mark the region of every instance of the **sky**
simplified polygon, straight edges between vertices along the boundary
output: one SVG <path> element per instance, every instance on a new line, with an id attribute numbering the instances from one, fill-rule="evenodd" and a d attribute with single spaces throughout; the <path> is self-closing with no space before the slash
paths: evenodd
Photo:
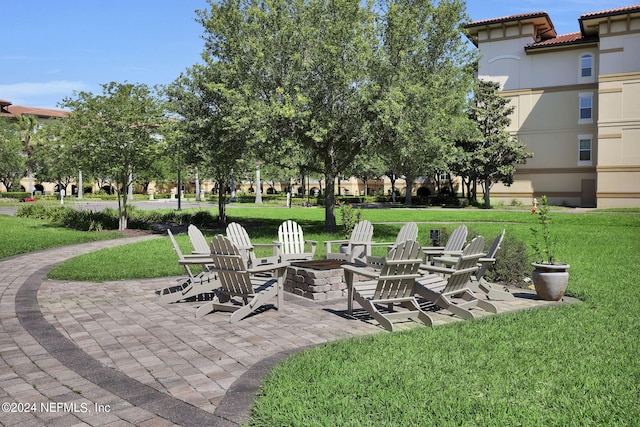
<path id="1" fill-rule="evenodd" d="M 0 99 L 9 101 L 14 105 L 43 108 L 58 108 L 63 98 L 73 96 L 74 91 L 87 91 L 97 94 L 102 93 L 101 85 L 111 82 L 143 83 L 150 86 L 169 84 L 194 64 L 201 62 L 203 28 L 196 20 L 196 10 L 208 9 L 208 0 L 115 0 L 103 1 L 81 0 L 64 0 L 56 2 L 48 0 L 12 1 L 2 0 L 0 7 Z M 580 14 L 639 4 L 633 0 L 467 0 L 467 12 L 472 21 L 517 14 L 542 11 L 548 12 L 558 34 L 579 31 L 578 19 Z"/>

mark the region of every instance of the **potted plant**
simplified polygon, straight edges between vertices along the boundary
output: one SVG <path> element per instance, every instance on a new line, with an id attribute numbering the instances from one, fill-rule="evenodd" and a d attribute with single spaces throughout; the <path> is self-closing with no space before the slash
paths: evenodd
<path id="1" fill-rule="evenodd" d="M 548 202 L 547 197 L 543 195 L 540 199 L 540 205 L 534 198 L 534 206 L 531 212 L 534 215 L 538 214 L 538 226 L 530 228 L 535 239 L 533 246 L 536 257 L 536 261 L 532 263 L 534 270 L 532 274 L 532 279 L 536 292 L 542 299 L 554 301 L 558 301 L 563 297 L 568 283 L 569 275 L 568 270 L 570 266 L 569 264 L 558 262 L 555 255 L 555 247 L 558 239 L 550 233 L 551 219 L 549 213 Z"/>

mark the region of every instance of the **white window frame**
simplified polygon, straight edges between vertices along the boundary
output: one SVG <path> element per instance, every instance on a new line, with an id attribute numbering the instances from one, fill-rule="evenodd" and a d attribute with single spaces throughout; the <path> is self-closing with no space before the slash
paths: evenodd
<path id="1" fill-rule="evenodd" d="M 578 78 L 579 82 L 584 83 L 595 82 L 595 56 L 592 52 L 587 52 L 580 55 L 578 61 Z M 586 76 L 583 75 L 583 71 L 588 68 L 584 66 L 583 62 L 588 56 L 590 60 L 590 75 Z"/>
<path id="2" fill-rule="evenodd" d="M 593 92 L 585 92 L 583 93 L 579 93 L 578 112 L 578 124 L 593 124 L 593 119 L 594 111 Z M 587 118 L 582 118 L 582 113 L 583 109 L 588 107 L 583 107 L 583 100 L 588 101 L 589 103 L 590 116 Z"/>
<path id="3" fill-rule="evenodd" d="M 582 134 L 578 136 L 578 159 L 577 166 L 593 166 L 593 134 Z M 589 160 L 581 160 L 581 153 L 588 151 L 589 155 Z M 589 142 L 589 146 L 588 150 L 583 148 L 581 144 L 584 140 Z"/>

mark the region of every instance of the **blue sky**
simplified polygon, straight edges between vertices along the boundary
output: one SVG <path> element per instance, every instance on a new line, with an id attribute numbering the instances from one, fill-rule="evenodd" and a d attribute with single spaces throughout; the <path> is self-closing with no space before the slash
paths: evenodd
<path id="1" fill-rule="evenodd" d="M 56 108 L 59 101 L 79 90 L 101 93 L 100 84 L 112 82 L 144 83 L 150 85 L 171 83 L 182 72 L 199 61 L 203 46 L 201 25 L 195 22 L 195 10 L 208 8 L 207 0 L 115 0 L 103 1 L 81 0 L 66 0 L 58 1 L 32 0 L 28 1 L 3 1 L 0 10 L 0 26 L 2 33 L 0 52 L 0 98 L 18 105 L 45 108 Z M 579 31 L 578 20 L 580 14 L 636 4 L 632 1 L 608 0 L 467 0 L 467 9 L 472 21 L 528 12 L 547 11 L 559 34 Z"/>

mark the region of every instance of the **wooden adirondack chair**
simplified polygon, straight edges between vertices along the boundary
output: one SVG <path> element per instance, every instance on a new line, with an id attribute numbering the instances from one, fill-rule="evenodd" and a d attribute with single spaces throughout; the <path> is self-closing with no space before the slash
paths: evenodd
<path id="1" fill-rule="evenodd" d="M 164 288 L 159 291 L 161 303 L 172 303 L 193 298 L 202 299 L 209 299 L 213 298 L 213 294 L 220 285 L 220 283 L 213 272 L 208 271 L 208 264 L 212 262 L 210 255 L 197 254 L 187 255 L 183 255 L 171 231 L 166 230 L 172 244 L 173 248 L 177 255 L 179 264 L 183 266 L 188 276 L 180 279 L 176 285 L 171 286 Z M 193 274 L 189 265 L 203 265 L 203 272 L 197 274 Z"/>
<path id="2" fill-rule="evenodd" d="M 283 303 L 283 288 L 286 269 L 288 264 L 284 263 L 265 265 L 247 269 L 239 248 L 225 236 L 216 235 L 211 243 L 212 256 L 212 263 L 211 270 L 217 273 L 221 284 L 213 300 L 197 308 L 196 317 L 201 317 L 215 310 L 228 311 L 233 313 L 230 318 L 230 323 L 234 323 L 246 317 L 273 298 L 276 300 L 276 309 L 281 310 Z M 253 276 L 257 273 L 262 273 L 270 271 L 274 273 L 272 277 Z"/>
<path id="3" fill-rule="evenodd" d="M 468 232 L 466 225 L 461 225 L 454 230 L 444 246 L 436 247 L 427 247 L 423 248 L 425 254 L 429 263 L 435 257 L 444 257 L 454 255 L 460 255 L 465 244 Z"/>
<path id="4" fill-rule="evenodd" d="M 479 269 L 471 278 L 470 288 L 475 292 L 484 293 L 491 300 L 513 301 L 515 298 L 505 287 L 494 283 L 490 283 L 485 280 L 484 276 L 489 267 L 496 262 L 496 254 L 499 249 L 505 234 L 505 230 L 502 230 L 496 238 L 488 252 L 479 261 Z"/>
<path id="5" fill-rule="evenodd" d="M 479 259 L 484 256 L 484 239 L 479 235 L 468 245 L 457 259 L 452 268 L 425 264 L 420 267 L 430 273 L 422 278 L 417 280 L 416 293 L 437 306 L 448 311 L 461 318 L 467 320 L 475 318 L 471 310 L 476 307 L 497 314 L 497 308 L 487 301 L 478 299 L 469 288 L 471 277 L 478 269 Z"/>
<path id="6" fill-rule="evenodd" d="M 188 227 L 188 233 L 193 250 L 193 254 L 210 254 L 210 246 L 201 230 L 191 223 Z"/>
<path id="7" fill-rule="evenodd" d="M 408 222 L 403 225 L 399 231 L 396 238 L 395 242 L 372 242 L 371 245 L 372 247 L 381 246 L 387 246 L 389 250 L 403 241 L 412 240 L 418 241 L 418 225 L 414 222 Z"/>
<path id="8" fill-rule="evenodd" d="M 389 331 L 394 331 L 393 322 L 397 320 L 412 320 L 420 322 L 428 326 L 432 326 L 432 320 L 427 313 L 421 310 L 415 297 L 415 280 L 421 276 L 418 271 L 422 262 L 420 245 L 414 240 L 407 240 L 400 243 L 389 251 L 385 262 L 379 271 L 347 264 L 343 266 L 348 292 L 348 313 L 351 314 L 353 310 L 353 300 L 357 301 L 380 325 Z M 372 278 L 373 280 L 354 283 L 354 274 Z M 400 306 L 402 311 L 395 311 Z"/>
<path id="9" fill-rule="evenodd" d="M 226 235 L 240 251 L 246 266 L 250 267 L 254 267 L 259 265 L 274 264 L 279 262 L 279 258 L 277 254 L 278 248 L 278 244 L 252 244 L 245 228 L 241 225 L 235 222 L 231 222 L 226 229 Z M 270 257 L 263 257 L 259 258 L 255 256 L 254 249 L 256 248 L 271 248 L 274 255 Z"/>
<path id="10" fill-rule="evenodd" d="M 278 254 L 281 262 L 299 261 L 308 260 L 313 260 L 317 245 L 317 241 L 313 240 L 305 240 L 302 227 L 296 222 L 291 220 L 285 220 L 280 226 L 278 230 Z M 309 247 L 309 251 L 305 251 L 307 244 Z"/>
<path id="11" fill-rule="evenodd" d="M 345 260 L 349 262 L 353 262 L 357 260 L 364 260 L 366 256 L 371 256 L 371 247 L 373 235 L 373 225 L 368 220 L 364 220 L 356 224 L 349 239 L 325 241 L 325 251 L 327 259 L 332 259 Z M 332 246 L 334 244 L 346 246 L 345 253 L 340 253 L 332 252 Z"/>

